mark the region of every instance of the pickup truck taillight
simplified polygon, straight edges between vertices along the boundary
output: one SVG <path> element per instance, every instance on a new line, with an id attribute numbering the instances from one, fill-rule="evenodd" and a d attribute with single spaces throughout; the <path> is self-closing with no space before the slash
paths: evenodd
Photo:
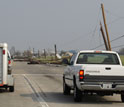
<path id="1" fill-rule="evenodd" d="M 82 81 L 84 78 L 84 70 L 80 70 L 79 73 L 79 81 Z"/>
<path id="2" fill-rule="evenodd" d="M 11 64 L 11 60 L 9 60 L 8 62 L 9 66 Z"/>
<path id="3" fill-rule="evenodd" d="M 5 55 L 5 50 L 3 50 L 3 55 Z"/>

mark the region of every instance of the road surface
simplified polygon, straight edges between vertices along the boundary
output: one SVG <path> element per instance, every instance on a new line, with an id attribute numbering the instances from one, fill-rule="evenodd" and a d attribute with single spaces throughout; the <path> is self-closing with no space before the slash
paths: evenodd
<path id="1" fill-rule="evenodd" d="M 0 107 L 91 107 L 89 106 L 96 107 L 123 107 L 124 105 L 124 103 L 121 102 L 120 95 L 108 96 L 104 97 L 96 96 L 85 96 L 85 98 L 82 102 L 76 103 L 73 100 L 73 91 L 71 95 L 67 96 L 63 95 L 63 91 L 62 87 L 63 82 L 62 81 L 62 76 L 64 68 L 65 67 L 60 66 L 46 65 L 29 65 L 25 62 L 14 62 L 13 65 L 13 73 L 15 80 L 15 92 L 13 93 L 6 91 L 8 90 L 0 89 Z"/>

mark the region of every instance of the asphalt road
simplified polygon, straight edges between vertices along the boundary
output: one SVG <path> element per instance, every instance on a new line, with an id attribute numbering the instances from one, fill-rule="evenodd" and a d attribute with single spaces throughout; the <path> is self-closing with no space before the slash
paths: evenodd
<path id="1" fill-rule="evenodd" d="M 13 73 L 15 80 L 15 92 L 13 93 L 7 91 L 3 89 L 0 89 L 0 107 L 91 107 L 89 106 L 96 107 L 123 107 L 124 105 L 124 103 L 121 102 L 120 95 L 108 96 L 104 97 L 96 96 L 85 96 L 83 101 L 79 103 L 75 103 L 73 100 L 73 91 L 71 95 L 67 96 L 63 95 L 62 90 L 62 76 L 64 68 L 65 67 L 60 66 L 40 65 L 27 65 L 27 63 L 23 62 L 14 62 L 13 67 Z"/>

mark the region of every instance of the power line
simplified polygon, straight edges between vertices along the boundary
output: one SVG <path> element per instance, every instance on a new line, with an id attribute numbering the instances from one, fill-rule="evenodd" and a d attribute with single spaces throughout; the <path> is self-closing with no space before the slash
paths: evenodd
<path id="1" fill-rule="evenodd" d="M 119 17 L 121 18 L 116 18 L 116 19 L 108 23 L 108 25 L 109 25 L 118 21 L 122 19 L 124 19 L 124 18 Z"/>
<path id="2" fill-rule="evenodd" d="M 120 36 L 110 41 L 111 43 L 123 37 L 124 37 L 124 35 L 123 35 L 121 36 Z M 94 48 L 91 49 L 96 49 L 104 45 L 105 44 L 102 44 L 98 46 Z M 115 48 L 117 47 L 112 47 Z M 122 46 L 122 45 L 121 44 L 121 46 Z"/>
<path id="3" fill-rule="evenodd" d="M 115 41 L 123 37 L 124 37 L 124 35 L 121 36 L 116 38 L 110 41 L 111 42 Z"/>
<path id="4" fill-rule="evenodd" d="M 73 42 L 77 41 L 81 39 L 81 37 L 88 35 L 92 35 L 90 34 L 94 32 L 93 31 L 89 31 L 91 32 L 87 33 L 84 35 L 79 36 L 67 42 L 65 42 L 59 45 L 62 46 L 71 45 L 71 43 L 75 43 Z"/>
<path id="5" fill-rule="evenodd" d="M 97 19 L 96 22 L 95 28 L 94 29 L 92 33 L 92 35 L 90 41 L 89 47 L 93 46 L 92 45 L 93 37 L 95 36 L 97 29 L 100 17 L 101 6 L 99 9 L 98 15 L 96 19 Z"/>
<path id="6" fill-rule="evenodd" d="M 111 48 L 115 48 L 113 49 L 124 46 L 124 44 L 122 45 L 121 45 L 113 47 Z"/>
<path id="7" fill-rule="evenodd" d="M 94 28 L 92 36 L 94 36 L 96 32 L 99 20 L 99 19 L 101 8 L 99 8 L 99 10 L 96 23 L 95 30 Z"/>
<path id="8" fill-rule="evenodd" d="M 109 25 L 113 23 L 118 21 L 119 20 L 124 19 L 124 16 L 120 16 L 116 14 L 115 15 L 112 11 L 111 13 L 110 11 L 105 9 L 106 13 L 107 13 L 113 16 L 117 17 L 117 18 L 107 24 Z"/>
<path id="9" fill-rule="evenodd" d="M 91 32 L 85 34 L 85 37 L 87 35 L 91 35 L 92 33 L 92 38 L 94 36 L 97 30 L 99 20 L 100 12 L 101 8 L 100 8 L 98 13 L 97 22 L 96 20 L 96 25 L 93 31 L 89 31 Z M 80 40 L 82 36 L 83 38 L 83 35 L 82 35 L 80 36 L 79 36 L 67 42 L 60 44 L 60 46 L 63 46 L 68 45 L 75 42 L 76 41 Z M 92 40 L 92 39 L 91 38 L 91 40 Z M 91 43 L 91 42 L 90 41 L 90 43 Z"/>
<path id="10" fill-rule="evenodd" d="M 114 13 L 109 11 L 110 10 L 105 9 L 105 11 L 109 14 L 118 18 L 123 18 L 124 20 L 124 16 L 120 16 Z"/>
<path id="11" fill-rule="evenodd" d="M 92 50 L 96 49 L 104 45 L 105 44 L 102 44 L 96 47 L 91 49 Z"/>
<path id="12" fill-rule="evenodd" d="M 108 25 L 112 24 L 113 23 L 121 19 L 124 19 L 124 16 L 120 16 L 109 11 L 107 9 L 105 9 L 106 12 L 112 15 L 112 16 L 116 16 L 117 18 L 109 23 L 108 23 Z M 124 37 L 124 35 L 120 36 L 110 41 L 111 43 L 119 39 Z M 101 44 L 102 45 L 96 46 L 95 48 L 92 48 L 92 49 L 96 49 L 104 45 L 104 44 Z M 119 46 L 116 46 L 111 48 L 118 48 L 118 47 L 121 47 L 124 46 L 124 45 L 119 45 Z M 93 35 L 95 34 L 95 30 L 97 29 L 95 28 Z M 97 27 L 97 26 L 96 26 Z"/>

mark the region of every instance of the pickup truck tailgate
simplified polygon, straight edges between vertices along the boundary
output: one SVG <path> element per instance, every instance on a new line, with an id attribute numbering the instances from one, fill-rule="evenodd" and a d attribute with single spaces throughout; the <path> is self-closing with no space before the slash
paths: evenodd
<path id="1" fill-rule="evenodd" d="M 124 67 L 123 67 L 116 65 L 101 65 L 97 66 L 93 65 L 94 66 L 87 65 L 89 66 L 85 67 L 85 72 L 84 81 L 91 82 L 124 82 Z"/>
<path id="2" fill-rule="evenodd" d="M 2 78 L 3 65 L 3 50 L 4 49 L 0 48 L 0 84 L 2 84 L 2 80 L 3 76 Z"/>

